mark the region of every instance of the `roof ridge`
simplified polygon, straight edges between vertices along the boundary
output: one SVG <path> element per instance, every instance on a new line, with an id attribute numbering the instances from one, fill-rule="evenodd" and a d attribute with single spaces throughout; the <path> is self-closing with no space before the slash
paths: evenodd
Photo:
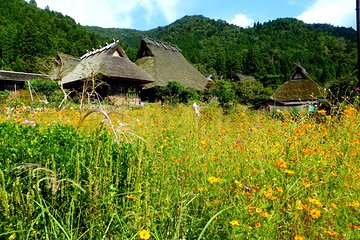
<path id="1" fill-rule="evenodd" d="M 82 60 L 86 58 L 90 57 L 98 53 L 100 53 L 113 47 L 119 43 L 119 40 L 114 40 L 114 42 L 109 44 L 107 42 L 106 45 L 103 47 L 99 46 L 101 47 L 98 49 L 93 49 L 93 51 L 90 51 L 85 54 L 79 58 L 81 59 L 79 60 Z"/>
<path id="2" fill-rule="evenodd" d="M 167 43 L 153 39 L 152 39 L 148 37 L 144 37 L 143 40 L 144 42 L 145 40 L 145 43 L 157 46 L 157 47 L 161 47 L 165 49 L 166 50 L 176 51 L 181 52 L 182 50 L 177 46 L 170 43 Z"/>

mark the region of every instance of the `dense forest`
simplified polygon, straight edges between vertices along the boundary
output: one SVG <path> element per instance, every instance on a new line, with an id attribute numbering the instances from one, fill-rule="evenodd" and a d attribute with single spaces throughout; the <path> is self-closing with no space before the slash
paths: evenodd
<path id="1" fill-rule="evenodd" d="M 58 12 L 51 11 L 48 7 L 44 10 L 37 8 L 35 0 L 32 0 L 28 3 L 23 0 L 0 0 L 0 69 L 8 70 L 32 72 L 47 72 L 51 67 L 50 60 L 59 53 L 64 53 L 76 56 L 81 56 L 87 49 L 96 48 L 105 41 L 100 35 L 94 33 L 77 24 L 73 19 Z"/>
<path id="2" fill-rule="evenodd" d="M 221 20 L 215 20 L 200 16 L 186 16 L 165 27 L 160 27 L 146 31 L 139 31 L 132 29 L 108 29 L 97 27 L 85 27 L 78 24 L 71 18 L 55 11 L 51 11 L 48 6 L 45 10 L 36 7 L 36 1 L 32 0 L 28 3 L 23 0 L 0 0 L 0 69 L 20 71 L 39 72 L 45 72 L 50 70 L 49 60 L 59 53 L 64 53 L 79 57 L 89 49 L 96 48 L 114 39 L 119 39 L 129 57 L 134 61 L 142 37 L 146 36 L 177 45 L 183 50 L 183 55 L 205 75 L 213 74 L 217 79 L 234 80 L 238 74 L 250 75 L 261 81 L 264 86 L 274 89 L 280 84 L 288 79 L 295 64 L 299 63 L 304 67 L 313 79 L 322 85 L 329 86 L 335 82 L 350 83 L 356 82 L 356 32 L 353 28 L 336 27 L 326 24 L 306 24 L 300 20 L 289 18 L 278 19 L 264 23 L 256 23 L 253 27 L 244 29 Z"/>

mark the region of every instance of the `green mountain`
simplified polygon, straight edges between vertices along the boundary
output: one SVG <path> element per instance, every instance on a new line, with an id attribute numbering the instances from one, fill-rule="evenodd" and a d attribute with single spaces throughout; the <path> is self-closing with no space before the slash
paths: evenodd
<path id="1" fill-rule="evenodd" d="M 84 27 L 79 25 L 71 18 L 60 13 L 52 11 L 49 9 L 44 10 L 37 8 L 35 0 L 31 0 L 29 4 L 23 0 L 0 0 L 0 69 L 9 70 L 35 72 L 47 72 L 52 66 L 49 57 L 54 57 L 59 52 L 77 56 L 83 55 L 86 49 L 97 48 L 105 41 L 100 35 L 89 31 Z"/>
<path id="2" fill-rule="evenodd" d="M 239 74 L 252 75 L 266 86 L 270 86 L 274 88 L 289 78 L 295 64 L 300 63 L 317 82 L 325 85 L 339 79 L 348 79 L 353 80 L 356 76 L 356 31 L 350 28 L 336 27 L 325 24 L 316 24 L 310 25 L 296 19 L 289 18 L 279 19 L 262 24 L 256 23 L 253 27 L 244 29 L 221 20 L 210 19 L 202 16 L 186 16 L 165 27 L 160 27 L 146 31 L 140 31 L 132 29 L 109 29 L 97 27 L 85 27 L 78 24 L 71 18 L 60 13 L 52 11 L 48 8 L 44 10 L 37 8 L 36 1 L 32 0 L 28 3 L 23 0 L 0 0 L 0 69 L 20 71 L 39 72 L 47 72 L 52 66 L 50 60 L 59 53 L 64 53 L 76 56 L 81 56 L 88 50 L 97 47 L 118 38 L 131 60 L 135 60 L 141 38 L 145 36 L 177 45 L 183 50 L 183 55 L 201 71 L 204 75 L 213 74 L 219 79 L 234 79 Z"/>

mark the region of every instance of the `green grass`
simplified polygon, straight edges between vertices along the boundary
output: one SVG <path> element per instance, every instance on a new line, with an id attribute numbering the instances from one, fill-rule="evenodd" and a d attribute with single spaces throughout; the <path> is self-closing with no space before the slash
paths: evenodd
<path id="1" fill-rule="evenodd" d="M 76 121 L 51 124 L 42 116 L 52 117 L 45 112 L 33 116 L 37 123 L 35 127 L 21 124 L 21 112 L 0 124 L 0 158 L 0 238 L 11 239 L 139 239 L 139 232 L 143 229 L 150 231 L 151 239 L 353 239 L 360 238 L 360 202 L 359 195 L 360 159 L 359 113 L 349 107 L 342 115 L 335 119 L 300 117 L 295 122 L 285 116 L 282 122 L 262 112 L 254 112 L 241 107 L 225 115 L 218 107 L 206 105 L 201 108 L 201 117 L 197 118 L 190 106 L 161 107 L 155 104 L 143 109 L 112 109 L 107 116 L 99 112 L 91 114 L 105 120 L 112 118 L 112 128 L 90 118 L 85 120 L 93 124 L 84 123 L 78 130 L 68 124 L 77 125 Z"/>

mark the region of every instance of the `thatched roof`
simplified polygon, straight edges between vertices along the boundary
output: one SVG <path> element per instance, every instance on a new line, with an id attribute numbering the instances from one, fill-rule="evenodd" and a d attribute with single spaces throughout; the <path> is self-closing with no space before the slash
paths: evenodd
<path id="1" fill-rule="evenodd" d="M 49 77 L 47 75 L 31 73 L 19 72 L 10 71 L 0 70 L 0 80 L 13 81 L 22 81 L 20 82 L 26 81 L 30 81 L 36 79 L 49 79 Z"/>
<path id="2" fill-rule="evenodd" d="M 154 83 L 148 85 L 145 87 L 164 86 L 171 81 L 176 81 L 187 87 L 191 87 L 200 90 L 204 89 L 208 80 L 185 59 L 181 53 L 181 49 L 173 45 L 164 43 L 147 38 L 144 38 L 141 43 L 137 58 L 136 64 L 147 72 L 155 80 Z"/>
<path id="3" fill-rule="evenodd" d="M 104 47 L 85 54 L 79 60 L 79 62 L 74 69 L 67 74 L 62 78 L 62 83 L 66 84 L 100 75 L 108 77 L 112 79 L 119 80 L 123 80 L 132 81 L 140 84 L 144 84 L 149 83 L 153 81 L 151 77 L 147 73 L 132 62 L 131 62 L 124 51 L 119 45 L 118 40 L 116 42 L 109 44 Z"/>
<path id="4" fill-rule="evenodd" d="M 309 101 L 317 99 L 321 99 L 325 97 L 324 91 L 317 83 L 310 79 L 309 75 L 307 73 L 304 68 L 298 65 L 294 68 L 294 72 L 290 79 L 277 89 L 275 93 L 273 94 L 272 99 L 282 102 L 283 101 Z"/>
<path id="5" fill-rule="evenodd" d="M 65 76 L 75 69 L 76 66 L 80 63 L 80 59 L 66 54 L 60 53 L 56 56 L 56 57 L 54 61 L 54 66 L 53 70 L 51 74 L 53 79 L 61 80 L 62 77 Z"/>

